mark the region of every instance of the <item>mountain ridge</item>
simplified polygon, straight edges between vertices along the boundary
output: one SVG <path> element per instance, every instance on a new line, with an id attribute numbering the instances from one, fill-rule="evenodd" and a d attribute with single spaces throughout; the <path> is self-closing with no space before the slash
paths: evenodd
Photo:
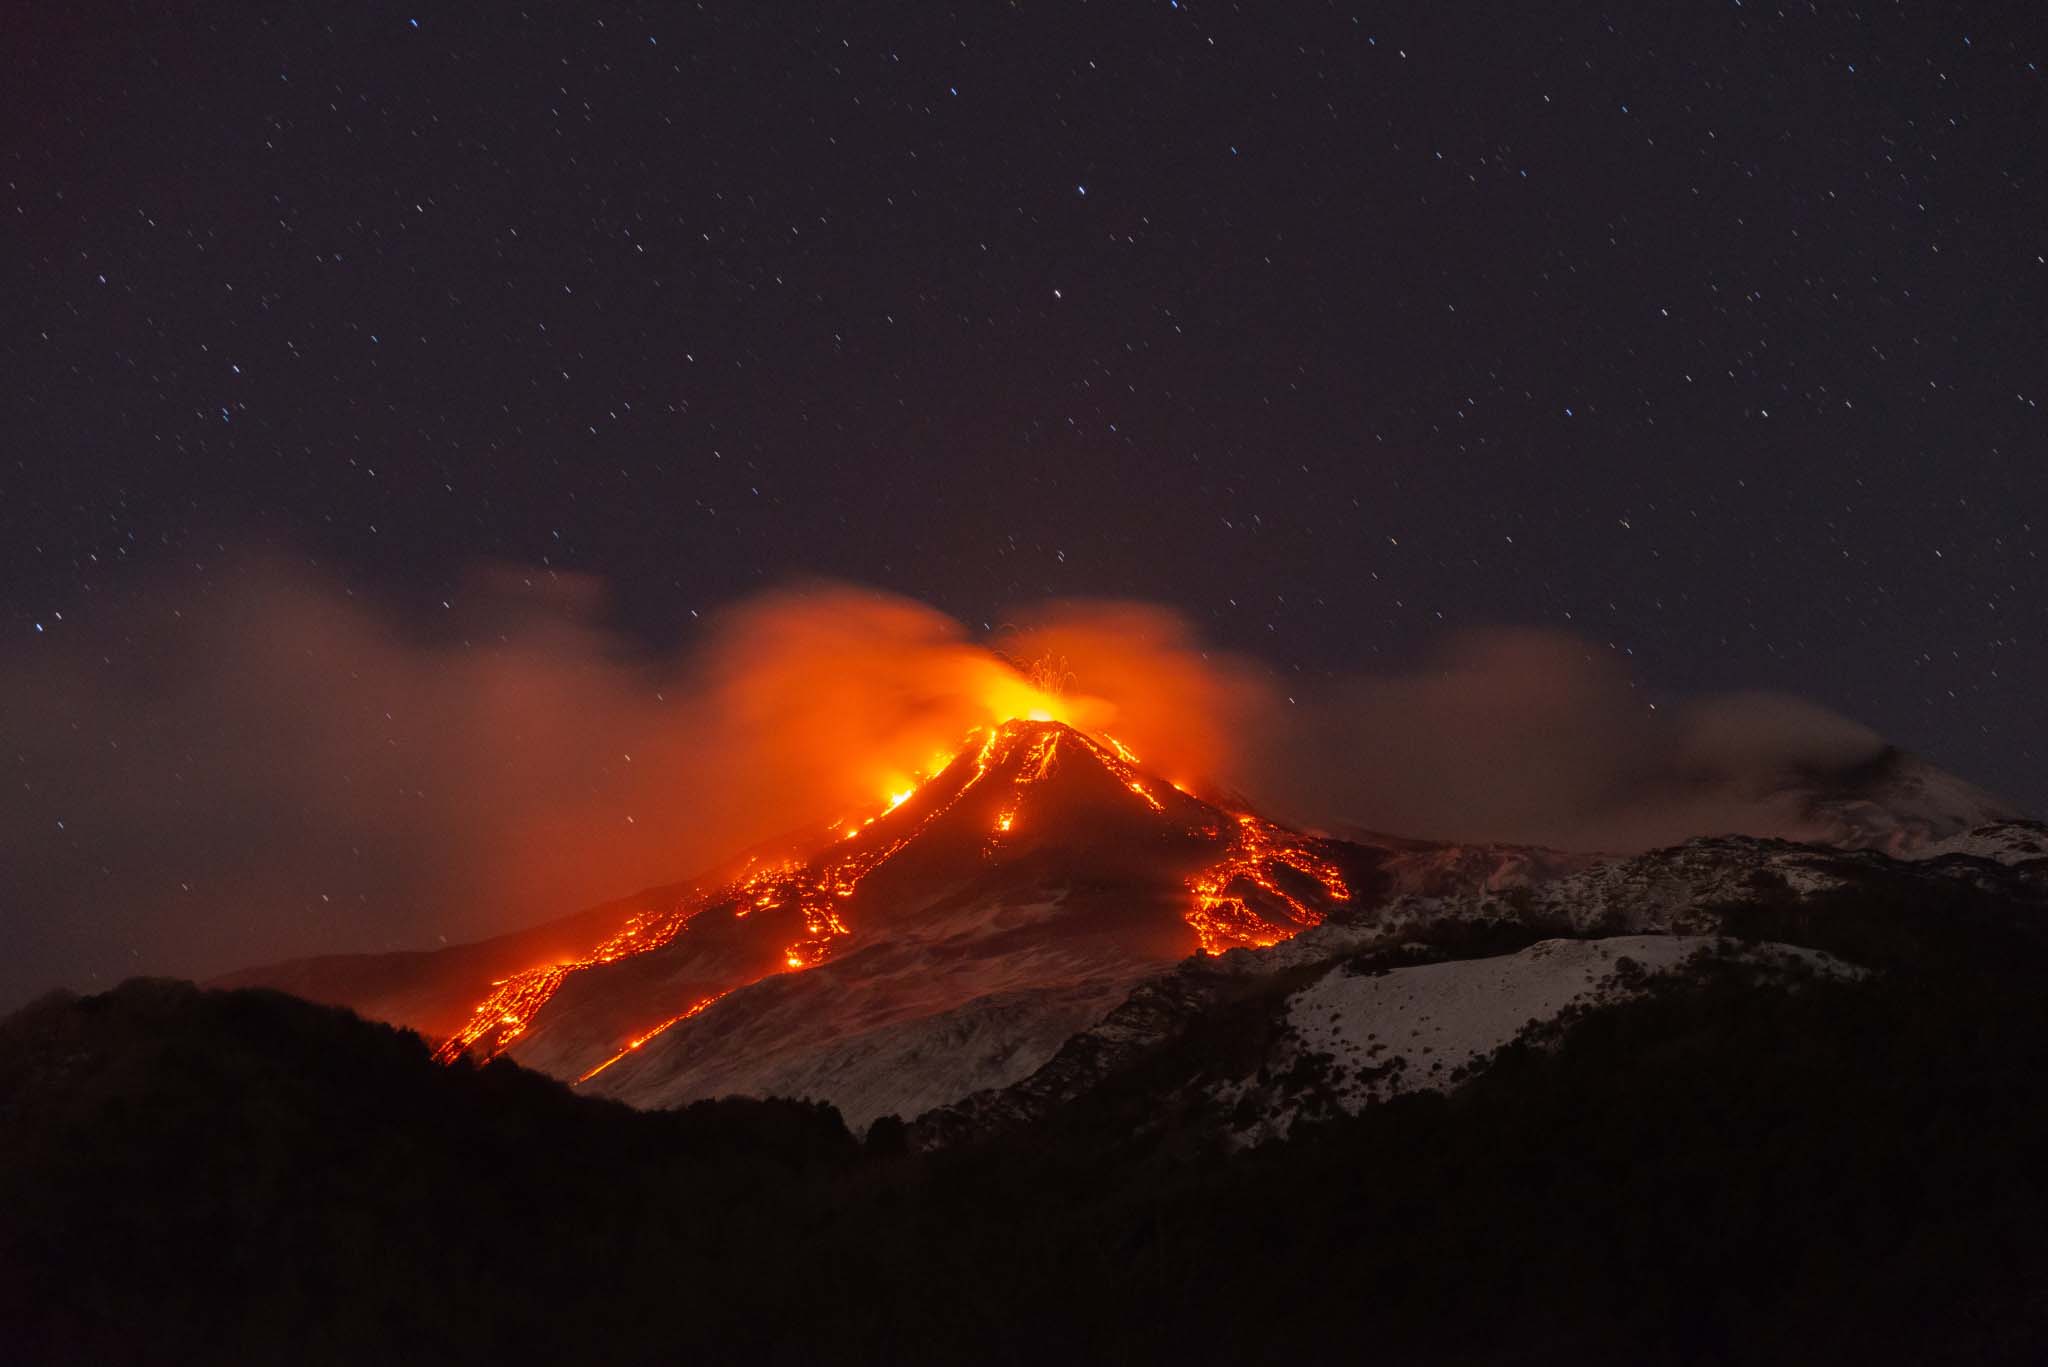
<path id="1" fill-rule="evenodd" d="M 1017 1018 L 1044 1028 L 1049 1057 L 1016 1080 L 929 1105 L 987 1070 L 958 1069 L 983 1017 L 962 1009 L 902 1017 L 749 1079 L 770 1088 L 859 1072 L 860 1141 L 833 1107 L 790 1100 L 699 1102 L 677 1110 L 624 1106 L 501 1057 L 433 1063 L 431 1041 L 276 993 L 137 981 L 95 998 L 53 994 L 0 1027 L 0 1356 L 37 1360 L 673 1360 L 677 1353 L 760 1362 L 958 1360 L 999 1341 L 1027 1360 L 1331 1360 L 1370 1347 L 1411 1360 L 1809 1362 L 1816 1342 L 1864 1361 L 2033 1362 L 2048 1339 L 2039 1225 L 2048 1215 L 2038 1061 L 2048 1056 L 2048 826 L 2017 821 L 1955 833 L 1904 858 L 1775 840 L 1708 837 L 1522 886 L 1440 884 L 1433 859 L 1405 895 L 1388 874 L 1358 916 L 1330 917 L 1284 941 L 1150 967 L 1096 1022 L 1070 1033 L 1028 995 Z M 669 1032 L 678 1041 L 757 998 L 884 981 L 858 960 L 898 951 L 913 974 L 949 936 L 1030 935 L 1057 908 L 948 888 L 951 903 L 802 971 L 772 975 Z M 998 1038 L 1015 1032 L 1001 996 L 979 998 Z M 743 1043 L 724 1023 L 691 1047 Z M 768 1039 L 780 1018 L 747 1009 Z"/>
<path id="2" fill-rule="evenodd" d="M 444 1035 L 442 1058 L 502 1053 L 596 1094 L 656 1108 L 724 1094 L 791 1095 L 834 1103 L 858 1130 L 890 1115 L 918 1122 L 923 1137 L 948 1132 L 945 1108 L 1032 1084 L 1069 1047 L 1178 980 L 1185 985 L 1235 973 L 1244 947 L 1270 944 L 1266 972 L 1394 943 L 1414 925 L 1505 923 L 1564 936 L 1719 933 L 1712 905 L 1752 894 L 1759 879 L 1805 892 L 1836 886 L 1881 852 L 1715 836 L 1643 855 L 1620 857 L 1513 846 L 1453 845 L 1347 830 L 1348 839 L 1290 831 L 1250 812 L 1224 810 L 1151 774 L 1119 743 L 1056 722 L 1016 720 L 986 730 L 877 812 L 808 838 L 808 856 L 766 847 L 693 885 L 671 885 L 578 915 L 576 927 L 610 934 L 546 965 L 521 967 L 480 991 L 474 970 L 456 989 L 474 994 L 461 1027 Z M 1943 838 L 2005 847 L 2023 824 L 1963 835 L 1945 829 L 1982 795 L 1898 751 L 1837 793 L 1845 811 L 1901 787 L 1940 798 L 1901 808 L 1889 829 L 1942 870 Z M 231 979 L 301 986 L 319 968 L 248 971 Z M 495 947 L 502 957 L 536 941 L 508 937 L 449 953 L 450 960 Z M 377 1014 L 390 998 L 365 993 L 345 1003 Z M 374 984 L 377 966 L 340 962 Z M 1218 999 L 1196 990 L 1182 1014 Z"/>

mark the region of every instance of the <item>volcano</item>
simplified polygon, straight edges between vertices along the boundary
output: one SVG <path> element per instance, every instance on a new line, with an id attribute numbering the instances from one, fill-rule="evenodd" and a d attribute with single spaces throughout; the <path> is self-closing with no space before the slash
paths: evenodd
<path id="1" fill-rule="evenodd" d="M 890 1111 L 911 1114 L 974 1090 L 1015 1082 L 1115 1006 L 1140 977 L 1191 955 L 1275 944 L 1328 919 L 1351 914 L 1387 890 L 1386 851 L 1310 836 L 1191 795 L 1152 771 L 1115 740 L 1051 720 L 1014 719 L 971 734 L 959 752 L 882 808 L 747 856 L 704 878 L 618 904 L 608 925 L 589 912 L 552 934 L 449 953 L 471 967 L 583 934 L 581 946 L 503 974 L 481 991 L 437 1051 L 443 1062 L 506 1056 L 594 1093 L 665 1106 L 727 1092 L 831 1099 L 857 1125 Z M 239 976 L 362 1007 L 379 975 L 357 968 L 347 989 L 321 991 L 321 973 L 265 971 Z M 448 1017 L 416 991 L 410 1009 Z"/>
<path id="2" fill-rule="evenodd" d="M 664 918 L 638 918 L 577 963 L 546 966 L 503 982 L 442 1049 L 497 1054 L 643 1106 L 736 1092 L 831 1099 L 855 1125 L 892 1111 L 910 1112 L 1022 1076 L 1115 1005 L 1146 972 L 1194 953 L 1273 944 L 1343 911 L 1372 872 L 1367 853 L 1297 834 L 1249 813 L 1227 811 L 1179 790 L 1114 741 L 1053 721 L 1012 720 L 974 735 L 952 760 L 879 813 L 820 832 L 809 849 L 753 856 L 729 878 L 683 896 Z"/>
<path id="3" fill-rule="evenodd" d="M 1580 1316 L 1571 1362 L 1658 1354 L 1613 1352 L 1613 1307 L 1643 1293 L 1635 1269 L 1663 1270 L 1672 1323 L 1685 1323 L 1705 1277 L 1777 1290 L 1780 1314 L 1826 1306 L 1804 1345 L 1867 1315 L 1872 1228 L 1893 1220 L 1915 1261 L 1883 1271 L 1883 1287 L 1989 1288 L 2027 1306 L 2043 1260 L 2014 1261 L 2039 1223 L 2037 1062 L 2048 1050 L 2048 826 L 1997 821 L 1893 853 L 1747 836 L 1710 836 L 1624 858 L 1303 832 L 1174 786 L 1105 734 L 1029 718 L 985 728 L 875 808 L 741 855 L 723 869 L 506 938 L 425 955 L 328 958 L 240 976 L 453 1021 L 438 1043 L 274 994 L 135 980 L 100 998 L 50 997 L 0 1025 L 0 1198 L 0 1262 L 32 1273 L 0 1284 L 0 1319 L 68 1349 L 102 1332 L 227 1337 L 154 1295 L 267 1307 L 296 1344 L 305 1285 L 387 1286 L 321 1329 L 382 1335 L 350 1355 L 666 1360 L 679 1343 L 711 1359 L 953 1361 L 1023 1331 L 1027 1356 L 1068 1359 L 1106 1325 L 1130 1325 L 1128 1353 L 1199 1360 L 1273 1356 L 1274 1302 L 1344 1304 L 1358 1286 L 1401 1285 L 1372 1318 L 1282 1315 L 1307 1362 L 1342 1357 L 1365 1331 L 1425 1359 L 1524 1356 L 1526 1325 Z M 1491 1257 L 1483 1285 L 1522 1289 L 1496 1353 L 1442 1336 L 1471 1306 L 1469 1259 Z M 795 1306 L 761 1267 L 832 1267 Z M 1190 1296 L 1226 1264 L 1257 1278 L 1251 1298 Z M 1220 1356 L 1187 1315 L 1216 1303 L 1233 1338 Z M 1936 1336 L 1996 1317 L 1954 1292 Z M 1564 1267 L 1539 1297 L 1518 1278 L 1564 1249 Z M 684 1296 L 673 1316 L 620 1316 L 615 1309 Z"/>
<path id="4" fill-rule="evenodd" d="M 1112 1007 L 1148 970 L 1193 954 L 1276 943 L 1345 910 L 1371 867 L 1362 854 L 1199 799 L 1158 777 L 1115 741 L 1051 721 L 1012 720 L 980 733 L 931 777 L 867 819 L 843 822 L 792 853 L 755 855 L 725 879 L 685 894 L 663 918 L 637 918 L 579 962 L 543 966 L 501 983 L 441 1051 L 495 1053 L 638 1105 L 670 1105 L 732 1091 L 830 1099 L 857 1125 L 894 1110 L 909 1113 L 1024 1075 Z"/>
<path id="5" fill-rule="evenodd" d="M 830 1101 L 856 1129 L 892 1112 L 906 1119 L 1020 1083 L 1127 1003 L 1136 989 L 1182 961 L 1276 946 L 1314 929 L 1316 944 L 1413 920 L 1417 901 L 1437 914 L 1515 922 L 1524 903 L 1577 934 L 1596 908 L 1617 925 L 1636 914 L 1638 878 L 1618 904 L 1602 890 L 1633 865 L 1530 847 L 1449 845 L 1348 830 L 1344 839 L 1295 831 L 1255 812 L 1183 791 L 1112 737 L 1057 720 L 1019 717 L 981 728 L 876 807 L 756 849 L 692 881 L 661 887 L 513 936 L 426 954 L 333 957 L 244 971 L 216 985 L 267 985 L 416 1028 L 437 1040 L 442 1063 L 505 1057 L 591 1093 L 658 1108 L 730 1094 Z M 1751 860 L 1741 853 L 1707 860 L 1714 879 L 1749 875 Z M 1946 835 L 1961 822 L 1935 814 L 1932 830 Z M 1679 902 L 1701 901 L 1683 878 Z"/>

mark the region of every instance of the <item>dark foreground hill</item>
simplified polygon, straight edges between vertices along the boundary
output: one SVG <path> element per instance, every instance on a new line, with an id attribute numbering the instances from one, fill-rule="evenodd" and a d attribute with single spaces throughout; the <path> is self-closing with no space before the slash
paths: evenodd
<path id="1" fill-rule="evenodd" d="M 1725 954 L 1523 1037 L 1456 1092 L 1415 1094 L 1294 1125 L 1288 1138 L 1232 1153 L 1207 1126 L 1156 1123 L 1161 1085 L 1270 1020 L 1265 1004 L 1224 1005 L 1027 1128 L 920 1154 L 888 1120 L 857 1145 L 829 1109 L 781 1102 L 720 1102 L 652 1113 L 580 1096 L 511 1064 L 436 1066 L 418 1037 L 278 995 L 139 980 L 98 998 L 49 998 L 0 1025 L 0 1354 L 12 1361 L 912 1361 L 1301 1362 L 1339 1360 L 1554 1362 L 2037 1361 L 2048 1347 L 2048 1001 L 2040 989 L 2048 959 L 2029 909 L 1962 881 L 1935 903 L 1868 887 L 1802 913 L 1763 899 L 1728 916 L 1734 935 L 1808 943 L 1873 970 L 1862 977 L 1784 975 Z"/>

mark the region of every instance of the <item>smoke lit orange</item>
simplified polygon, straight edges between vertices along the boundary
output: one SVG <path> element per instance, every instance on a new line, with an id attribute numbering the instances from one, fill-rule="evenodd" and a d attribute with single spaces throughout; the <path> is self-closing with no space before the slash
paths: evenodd
<path id="1" fill-rule="evenodd" d="M 773 913 L 792 919 L 797 935 L 779 953 L 783 971 L 803 971 L 828 961 L 855 929 L 847 920 L 849 904 L 866 880 L 997 772 L 1009 788 L 996 805 L 989 850 L 1020 831 L 1021 814 L 1032 791 L 1059 771 L 1066 754 L 1101 767 L 1149 813 L 1163 817 L 1187 839 L 1219 847 L 1213 861 L 1189 878 L 1186 920 L 1201 953 L 1276 943 L 1324 919 L 1316 901 L 1344 901 L 1351 895 L 1339 869 L 1290 833 L 1248 813 L 1226 814 L 1145 773 L 1132 749 L 1106 734 L 1090 733 L 1063 720 L 1100 709 L 1006 670 L 988 676 L 985 705 L 1002 716 L 972 732 L 956 753 L 934 755 L 921 773 L 884 775 L 878 805 L 863 817 L 835 822 L 822 855 L 751 861 L 734 881 L 709 892 L 695 892 L 663 916 L 638 915 L 583 957 L 531 969 L 500 981 L 476 1008 L 471 1021 L 442 1044 L 435 1057 L 448 1062 L 467 1055 L 496 1056 L 517 1043 L 569 975 L 668 945 L 710 906 L 729 906 L 735 919 Z M 630 1039 L 578 1081 L 589 1079 L 726 994 L 709 994 Z M 1162 793 L 1179 804 L 1171 817 Z"/>

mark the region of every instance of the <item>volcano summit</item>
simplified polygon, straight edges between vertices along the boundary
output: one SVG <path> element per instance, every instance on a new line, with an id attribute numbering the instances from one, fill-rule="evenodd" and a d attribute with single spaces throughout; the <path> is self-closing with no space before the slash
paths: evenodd
<path id="1" fill-rule="evenodd" d="M 835 1101 L 856 1125 L 891 1111 L 911 1113 L 1026 1076 L 1070 1036 L 1110 1010 L 1140 977 L 1191 954 L 1273 944 L 1356 908 L 1385 885 L 1384 851 L 1297 834 L 1249 812 L 1230 811 L 1180 790 L 1113 739 L 1050 720 L 1013 719 L 982 730 L 879 810 L 752 854 L 688 887 L 658 890 L 572 953 L 507 973 L 480 992 L 436 1056 L 508 1057 L 593 1091 L 652 1106 L 735 1092 L 807 1096 Z M 310 979 L 288 967 L 237 975 L 382 1014 L 388 976 L 360 960 L 330 961 Z M 423 1025 L 449 1014 L 448 997 L 475 987 L 457 972 L 401 1015 Z"/>

